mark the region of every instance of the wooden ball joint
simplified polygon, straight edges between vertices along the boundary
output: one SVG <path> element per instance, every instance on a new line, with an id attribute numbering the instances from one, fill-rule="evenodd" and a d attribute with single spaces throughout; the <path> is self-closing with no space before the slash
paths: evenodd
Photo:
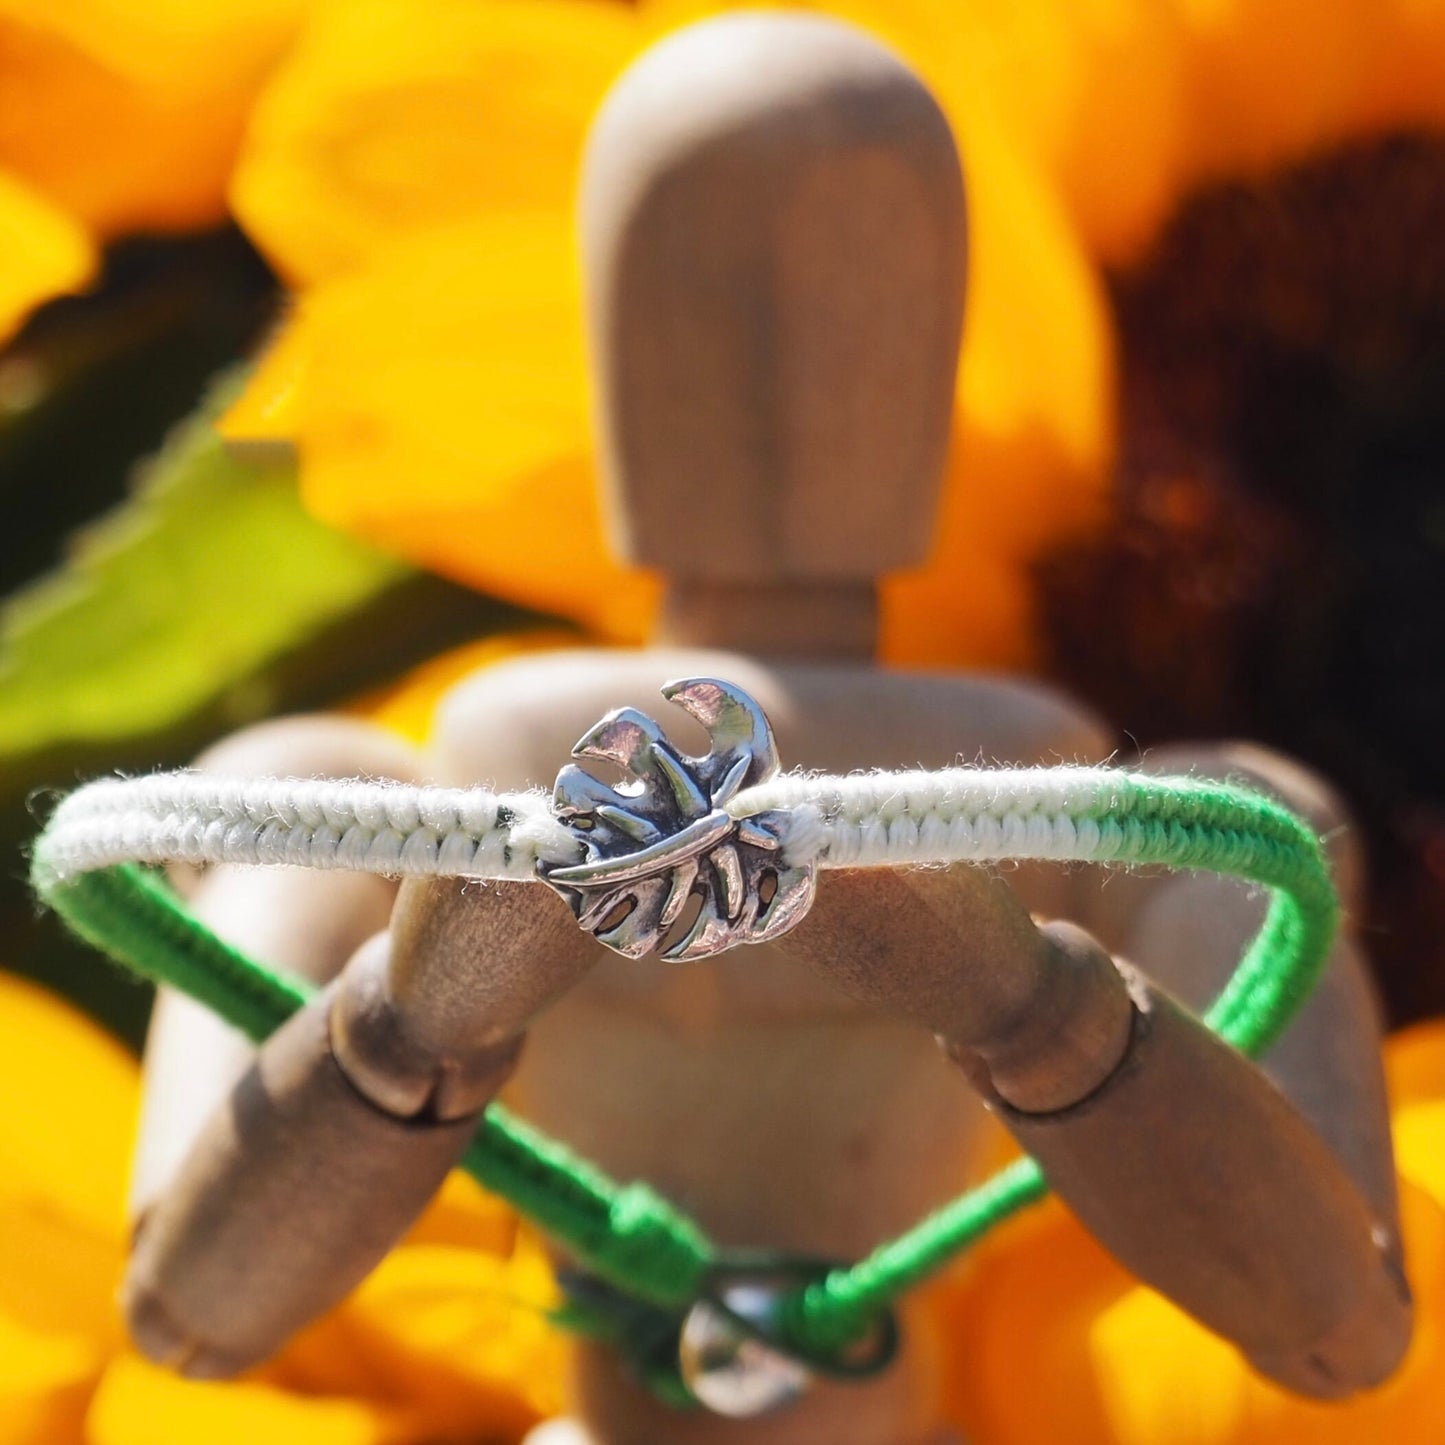
<path id="1" fill-rule="evenodd" d="M 1293 1390 L 1341 1396 L 1387 1377 L 1410 1337 L 1375 1012 L 1356 943 L 1339 940 L 1324 985 L 1260 1070 L 1217 1041 L 1192 1014 L 1218 989 L 1257 922 L 1257 903 L 1212 877 L 1129 877 L 1104 890 L 1090 873 L 948 871 L 827 873 L 810 916 L 785 938 L 687 966 L 609 955 L 576 926 L 561 898 L 534 884 L 415 883 L 219 868 L 188 884 L 196 912 L 239 945 L 328 984 L 321 996 L 252 1056 L 185 1005 L 165 1000 L 153 1026 L 126 1309 L 141 1348 L 193 1375 L 224 1375 L 263 1359 L 366 1275 L 458 1159 L 479 1111 L 507 1081 L 521 1109 L 617 1176 L 642 1178 L 681 1201 L 721 1243 L 854 1259 L 951 1196 L 978 1167 L 983 1100 L 1043 1166 L 1052 1185 L 1119 1259 Z M 616 550 L 663 575 L 666 599 L 652 649 L 544 655 L 485 670 L 452 689 L 429 754 L 413 757 L 362 723 L 330 719 L 272 724 L 224 744 L 200 764 L 221 771 L 419 777 L 460 784 L 547 785 L 583 729 L 620 703 L 648 709 L 668 677 L 723 676 L 753 694 L 772 721 L 786 765 L 829 770 L 950 764 L 959 754 L 1010 762 L 1107 757 L 1115 739 L 1071 700 L 1025 681 L 882 671 L 871 665 L 877 575 L 922 560 L 947 439 L 963 298 L 964 205 L 954 145 L 937 105 L 897 59 L 860 33 L 829 21 L 769 13 L 720 18 L 669 38 L 625 75 L 599 117 L 588 158 L 582 211 L 599 427 Z M 548 1425 L 546 1439 L 920 1445 L 949 1439 L 941 1408 L 948 1347 L 905 1307 L 903 1346 L 889 1371 L 859 1384 L 815 1380 L 785 1409 L 739 1422 L 661 1406 L 598 1345 L 576 1351 L 573 1426 Z M 1151 760 L 1160 770 L 1247 774 L 1342 839 L 1337 804 L 1300 770 L 1261 750 L 1187 745 Z"/>

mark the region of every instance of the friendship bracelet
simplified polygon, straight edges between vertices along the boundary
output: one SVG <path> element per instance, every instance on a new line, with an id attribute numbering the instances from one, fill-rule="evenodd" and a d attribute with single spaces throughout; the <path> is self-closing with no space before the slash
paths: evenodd
<path id="1" fill-rule="evenodd" d="M 574 755 L 622 767 L 632 780 L 614 789 L 573 764 L 562 769 L 552 796 L 371 782 L 223 778 L 183 773 L 92 782 L 62 801 L 33 848 L 32 883 L 74 931 L 138 973 L 194 995 L 259 1042 L 309 998 L 310 988 L 245 957 L 195 921 L 147 864 L 256 864 L 358 869 L 390 875 L 547 880 L 601 942 L 631 957 L 654 951 L 681 960 L 780 935 L 803 918 L 820 868 L 896 867 L 1036 859 L 1208 870 L 1263 885 L 1273 895 L 1262 926 L 1204 1022 L 1252 1056 L 1272 1044 L 1314 985 L 1336 933 L 1338 906 L 1316 836 L 1278 803 L 1238 786 L 1190 777 L 1156 777 L 1105 767 L 954 769 L 831 776 L 779 773 L 770 727 L 752 698 L 715 679 L 691 679 L 663 690 L 707 727 L 714 747 L 703 759 L 678 754 L 651 719 L 629 708 L 609 714 L 579 742 Z M 638 1365 L 664 1396 L 682 1398 L 676 1350 L 687 1364 L 688 1330 L 724 1324 L 764 1342 L 774 1364 L 834 1374 L 863 1374 L 887 1361 L 894 1301 L 1006 1218 L 1047 1193 L 1036 1164 L 1025 1158 L 849 1267 L 719 1251 L 696 1224 L 642 1183 L 619 1184 L 495 1104 L 487 1110 L 462 1166 L 564 1244 L 596 1277 L 580 1283 L 570 1321 L 593 1331 L 624 1319 L 633 1337 L 668 1341 L 662 1356 L 632 1340 Z M 739 1314 L 736 1301 L 762 1278 L 774 1295 L 765 1319 Z M 697 918 L 684 930 L 684 903 L 701 897 Z M 687 1388 L 701 1395 L 706 1381 L 684 1368 Z"/>

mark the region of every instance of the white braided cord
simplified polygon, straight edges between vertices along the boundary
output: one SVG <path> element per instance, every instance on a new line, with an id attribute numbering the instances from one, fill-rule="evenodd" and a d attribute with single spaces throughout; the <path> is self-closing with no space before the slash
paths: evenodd
<path id="1" fill-rule="evenodd" d="M 791 816 L 784 842 L 789 861 L 801 863 L 816 859 L 822 867 L 846 868 L 1029 859 L 1100 860 L 1116 857 L 1123 838 L 1104 816 L 1126 795 L 1137 796 L 1140 788 L 1127 772 L 1107 767 L 1063 766 L 993 769 L 970 767 L 828 776 L 795 773 L 777 776 L 741 794 L 730 811 L 740 814 L 778 808 Z"/>
<path id="2" fill-rule="evenodd" d="M 537 865 L 578 862 L 582 848 L 551 812 L 546 795 L 380 782 L 227 777 L 185 772 L 102 780 L 82 787 L 61 802 L 36 846 L 36 871 L 60 882 L 86 872 L 122 863 L 259 864 L 353 869 L 395 876 L 466 876 L 497 879 L 534 879 Z M 1008 769 L 963 768 L 840 776 L 785 774 L 736 795 L 728 810 L 739 817 L 774 809 L 785 814 L 784 856 L 790 863 L 853 867 L 1016 859 L 1107 859 L 1117 855 L 1120 836 L 1105 816 L 1111 804 L 1132 791 L 1130 775 L 1107 767 L 1052 767 Z"/>
<path id="3" fill-rule="evenodd" d="M 581 847 L 554 817 L 542 793 L 498 794 L 482 788 L 423 787 L 391 782 L 228 777 L 193 773 L 166 773 L 129 779 L 105 779 L 82 787 L 61 802 L 36 846 L 36 870 L 58 881 L 123 862 L 288 865 L 359 870 L 395 876 L 435 875 L 517 879 L 534 878 L 538 862 L 577 862 Z"/>

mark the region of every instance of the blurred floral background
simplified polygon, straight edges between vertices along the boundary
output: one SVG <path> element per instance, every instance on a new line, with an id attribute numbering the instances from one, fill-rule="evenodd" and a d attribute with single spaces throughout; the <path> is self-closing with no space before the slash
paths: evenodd
<path id="1" fill-rule="evenodd" d="M 536 1253 L 498 1210 L 459 1184 L 354 1302 L 241 1387 L 177 1384 L 125 1351 L 109 1302 L 123 1240 L 120 1202 L 147 995 L 34 917 L 21 851 L 49 790 L 102 770 L 178 764 L 236 725 L 299 707 L 360 708 L 419 738 L 439 690 L 488 658 L 560 638 L 642 640 L 653 588 L 608 560 L 597 519 L 571 218 L 588 117 L 626 62 L 665 31 L 729 6 L 685 0 L 0 0 L 0 575 L 0 836 L 9 858 L 0 890 L 0 1099 L 0 1441 L 390 1441 L 512 1439 L 556 1402 L 556 1346 L 540 1320 L 548 1291 Z M 1362 821 L 1373 874 L 1367 936 L 1396 1026 L 1445 1014 L 1445 46 L 1443 0 L 841 0 L 813 7 L 873 29 L 919 67 L 956 125 L 970 194 L 973 254 L 953 450 L 935 551 L 927 568 L 885 584 L 883 655 L 897 665 L 1022 670 L 1061 682 L 1104 712 L 1135 748 L 1183 735 L 1248 735 L 1280 745 L 1332 778 Z M 959 1409 L 981 1439 L 1232 1440 L 1267 1409 L 1253 1383 L 1219 1384 L 1209 1419 L 1174 1417 L 1163 1394 L 1020 1427 L 988 1412 L 989 1382 L 974 1381 Z M 1192 1329 L 1149 1316 L 1118 1348 Z M 1344 1415 L 1312 1416 L 1305 1439 L 1328 1439 Z M 581 518 L 560 544 L 550 518 Z M 1357 1416 L 1338 1438 L 1372 1438 Z"/>

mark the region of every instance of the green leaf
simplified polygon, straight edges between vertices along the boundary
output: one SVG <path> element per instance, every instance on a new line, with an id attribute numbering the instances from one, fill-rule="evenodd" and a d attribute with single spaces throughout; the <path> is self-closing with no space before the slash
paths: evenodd
<path id="1" fill-rule="evenodd" d="M 0 769 L 13 759 L 70 743 L 103 741 L 159 731 L 204 707 L 310 634 L 412 574 L 409 567 L 312 519 L 298 502 L 292 468 L 282 461 L 243 460 L 229 452 L 204 417 L 184 424 L 144 473 L 131 498 L 79 535 L 64 568 L 14 596 L 0 611 Z"/>
<path id="2" fill-rule="evenodd" d="M 181 765 L 218 735 L 277 712 L 330 707 L 390 679 L 446 648 L 534 620 L 531 615 L 390 558 L 309 518 L 298 501 L 292 464 L 234 456 L 217 438 L 208 420 L 225 397 L 217 393 L 198 418 L 181 426 L 122 502 L 76 538 L 66 564 L 0 606 L 0 965 L 64 992 L 137 1046 L 145 1025 L 149 994 L 67 937 L 50 919 L 37 918 L 16 852 L 39 828 L 22 802 L 33 790 L 67 786 L 99 772 Z"/>

